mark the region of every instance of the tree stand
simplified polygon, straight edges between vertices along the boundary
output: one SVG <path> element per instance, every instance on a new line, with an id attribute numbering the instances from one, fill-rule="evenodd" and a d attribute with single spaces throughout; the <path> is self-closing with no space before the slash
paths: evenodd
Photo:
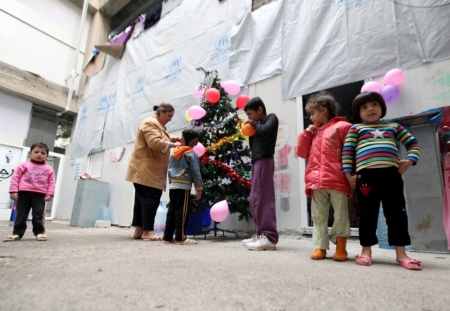
<path id="1" fill-rule="evenodd" d="M 232 233 L 236 235 L 236 238 L 239 238 L 238 234 L 234 231 L 230 231 L 218 228 L 216 225 L 220 223 L 214 221 L 214 226 L 205 231 L 204 231 L 199 234 L 204 234 L 204 239 L 206 239 L 206 235 L 210 232 L 214 230 L 214 236 L 217 237 L 217 231 L 222 231 L 222 237 L 226 237 L 225 234 L 225 232 Z"/>

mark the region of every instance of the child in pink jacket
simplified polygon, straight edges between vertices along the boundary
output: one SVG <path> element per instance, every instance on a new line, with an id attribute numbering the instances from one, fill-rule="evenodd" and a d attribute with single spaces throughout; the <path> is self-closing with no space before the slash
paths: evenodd
<path id="1" fill-rule="evenodd" d="M 352 196 L 352 191 L 342 170 L 341 152 L 346 135 L 351 125 L 345 118 L 337 116 L 339 105 L 331 94 L 324 92 L 320 92 L 310 97 L 305 108 L 310 117 L 312 124 L 306 130 L 299 134 L 296 150 L 298 156 L 307 160 L 307 164 L 305 173 L 306 195 L 312 199 L 311 209 L 313 224 L 313 243 L 316 250 L 310 255 L 310 259 L 319 260 L 324 258 L 328 249 L 330 239 L 336 246 L 336 251 L 333 257 L 335 261 L 347 261 L 346 241 L 350 234 L 350 226 L 348 210 L 348 198 Z M 330 203 L 334 210 L 334 221 L 329 235 L 328 233 L 328 223 Z"/>
<path id="2" fill-rule="evenodd" d="M 45 217 L 45 202 L 51 201 L 54 195 L 55 185 L 55 178 L 53 168 L 45 163 L 45 161 L 49 154 L 49 149 L 47 145 L 43 143 L 36 143 L 31 146 L 29 154 L 31 161 L 21 162 L 14 172 L 12 178 L 10 185 L 10 199 L 17 201 L 16 209 L 17 213 L 12 235 L 7 236 L 3 241 L 13 241 L 20 240 L 23 236 L 27 227 L 26 221 L 31 208 L 32 210 L 32 218 L 33 232 L 39 242 L 47 240 L 44 227 Z"/>

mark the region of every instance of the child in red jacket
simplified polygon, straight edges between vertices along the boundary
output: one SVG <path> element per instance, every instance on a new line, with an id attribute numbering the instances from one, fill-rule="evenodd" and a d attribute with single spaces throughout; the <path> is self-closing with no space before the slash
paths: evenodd
<path id="1" fill-rule="evenodd" d="M 311 208 L 313 223 L 313 242 L 315 250 L 309 258 L 319 260 L 324 258 L 328 249 L 330 239 L 336 246 L 336 251 L 333 257 L 335 261 L 347 261 L 346 241 L 350 234 L 350 226 L 348 210 L 348 199 L 352 194 L 351 188 L 342 170 L 341 152 L 347 132 L 351 125 L 345 118 L 337 116 L 339 105 L 331 94 L 324 92 L 320 92 L 310 97 L 305 108 L 313 124 L 309 125 L 307 129 L 299 134 L 296 150 L 298 156 L 307 160 L 307 164 L 305 173 L 306 193 L 312 200 Z M 328 233 L 328 223 L 330 203 L 334 210 L 334 221 L 329 235 Z"/>
<path id="2" fill-rule="evenodd" d="M 30 148 L 30 161 L 20 163 L 13 174 L 10 185 L 10 200 L 17 200 L 17 214 L 13 230 L 13 234 L 6 237 L 3 241 L 13 241 L 20 240 L 23 236 L 27 227 L 26 220 L 31 208 L 32 210 L 32 218 L 33 232 L 39 242 L 47 240 L 44 224 L 45 218 L 45 203 L 53 199 L 55 187 L 55 180 L 53 168 L 45 163 L 45 161 L 49 154 L 49 149 L 47 145 L 43 143 L 35 143 Z"/>

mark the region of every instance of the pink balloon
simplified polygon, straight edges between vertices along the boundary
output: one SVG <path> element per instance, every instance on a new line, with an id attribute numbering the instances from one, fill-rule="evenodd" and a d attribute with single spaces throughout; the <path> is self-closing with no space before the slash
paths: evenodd
<path id="1" fill-rule="evenodd" d="M 215 204 L 211 207 L 210 214 L 211 218 L 216 222 L 221 222 L 226 219 L 229 213 L 229 208 L 226 199 Z"/>
<path id="2" fill-rule="evenodd" d="M 365 83 L 361 89 L 361 93 L 368 92 L 375 92 L 380 93 L 382 87 L 378 82 L 374 81 L 370 81 L 366 83 Z"/>
<path id="3" fill-rule="evenodd" d="M 203 93 L 204 89 L 199 89 L 197 86 L 194 91 L 194 95 L 198 98 L 202 98 L 201 97 Z"/>
<path id="4" fill-rule="evenodd" d="M 239 83 L 237 81 L 231 80 L 226 82 L 221 82 L 220 84 L 228 94 L 233 96 L 239 94 L 241 88 Z"/>
<path id="5" fill-rule="evenodd" d="M 399 96 L 400 92 L 399 88 L 395 85 L 389 84 L 390 85 L 385 85 L 382 89 L 380 94 L 381 94 L 386 103 L 389 103 L 395 101 Z"/>
<path id="6" fill-rule="evenodd" d="M 220 99 L 220 93 L 217 89 L 213 88 L 209 88 L 205 93 L 205 97 L 207 101 L 213 104 L 218 102 Z"/>
<path id="7" fill-rule="evenodd" d="M 199 142 L 196 146 L 193 147 L 194 152 L 200 157 L 205 153 L 205 149 L 203 145 Z"/>
<path id="8" fill-rule="evenodd" d="M 193 105 L 195 106 L 191 106 L 188 111 L 191 118 L 195 120 L 201 119 L 206 113 L 206 111 L 201 107 L 197 105 Z"/>
<path id="9" fill-rule="evenodd" d="M 390 84 L 394 85 L 398 85 L 403 81 L 404 75 L 403 71 L 400 69 L 398 67 L 387 72 L 384 78 L 384 84 L 386 85 Z"/>

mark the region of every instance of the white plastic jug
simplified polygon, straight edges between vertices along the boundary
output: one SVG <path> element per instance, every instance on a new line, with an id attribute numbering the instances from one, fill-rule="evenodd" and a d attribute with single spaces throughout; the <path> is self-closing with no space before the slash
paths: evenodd
<path id="1" fill-rule="evenodd" d="M 167 208 L 165 207 L 165 203 L 163 206 L 163 202 L 160 202 L 155 218 L 154 227 L 155 232 L 158 234 L 163 234 L 165 229 L 166 220 L 167 214 Z"/>

